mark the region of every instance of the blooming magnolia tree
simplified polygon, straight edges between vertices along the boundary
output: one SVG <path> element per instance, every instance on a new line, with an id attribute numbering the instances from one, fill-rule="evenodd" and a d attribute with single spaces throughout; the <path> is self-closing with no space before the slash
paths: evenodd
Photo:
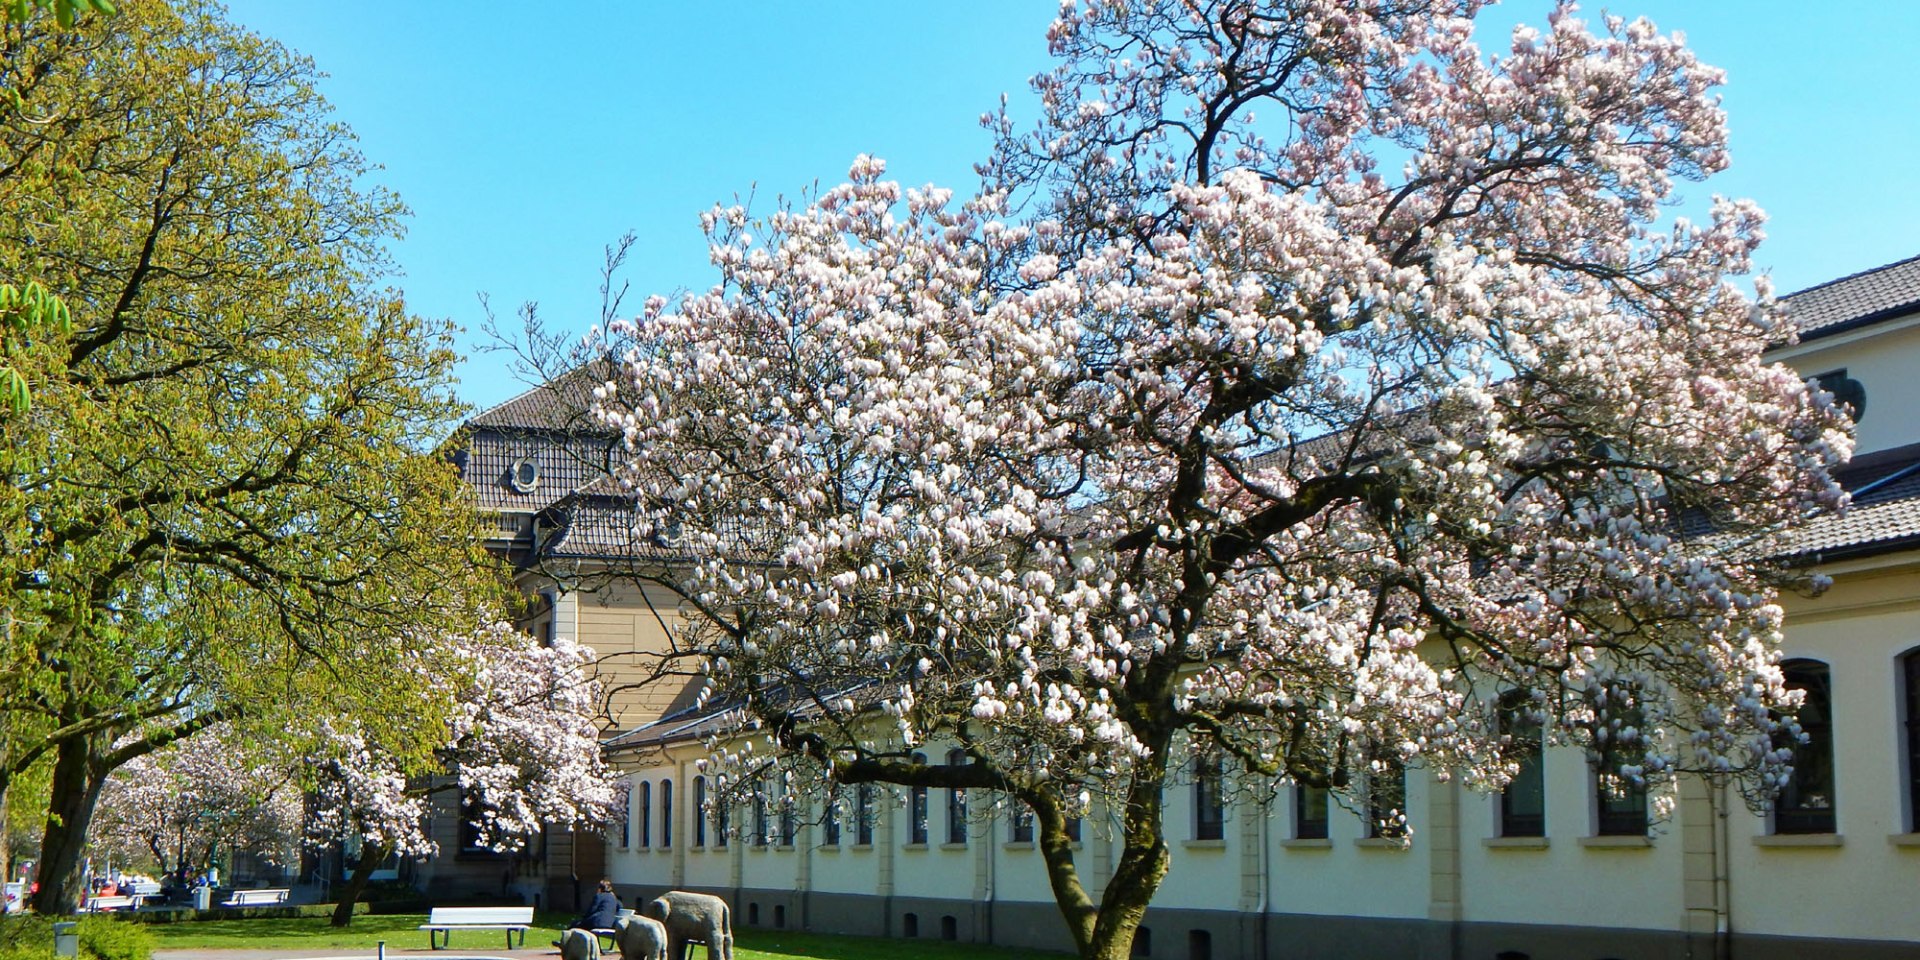
<path id="1" fill-rule="evenodd" d="M 104 785 L 89 836 L 90 846 L 123 862 L 151 861 L 162 876 L 183 869 L 195 875 L 204 871 L 222 850 L 243 850 L 271 863 L 285 863 L 298 846 L 303 812 L 302 798 L 286 766 L 261 749 L 255 735 L 240 731 L 230 724 L 220 722 L 193 737 L 134 759 L 116 770 Z"/>
<path id="2" fill-rule="evenodd" d="M 1845 500 L 1828 471 L 1850 453 L 1849 426 L 1829 398 L 1760 354 L 1788 337 L 1760 277 L 1754 302 L 1727 279 L 1747 271 L 1763 218 L 1751 203 L 1716 200 L 1701 224 L 1671 216 L 1677 186 L 1727 164 L 1717 72 L 1644 21 L 1585 24 L 1562 5 L 1544 31 L 1520 28 L 1499 57 L 1477 45 L 1473 1 L 1117 2 L 1064 7 L 1050 34 L 1060 67 L 1036 81 L 1046 115 L 1031 133 L 1001 116 L 985 194 L 958 204 L 937 188 L 903 191 L 863 156 L 846 183 L 759 220 L 726 208 L 706 219 L 721 284 L 610 329 L 620 372 L 597 389 L 601 414 L 632 451 L 619 480 L 645 504 L 638 532 L 692 559 L 686 566 L 636 571 L 678 590 L 693 615 L 668 659 L 699 664 L 777 751 L 727 759 L 796 766 L 835 781 L 999 790 L 1031 809 L 1055 896 L 1083 957 L 1121 958 L 1169 864 L 1162 806 L 1188 752 L 1226 762 L 1241 785 L 1314 784 L 1353 794 L 1381 764 L 1408 763 L 1488 789 L 1507 779 L 1524 744 L 1502 733 L 1502 711 L 1608 759 L 1609 775 L 1637 784 L 1687 771 L 1736 777 L 1763 799 L 1784 775 L 1774 711 L 1790 705 L 1774 653 L 1781 623 L 1767 538 Z M 1112 813 L 1121 840 L 1112 878 L 1096 902 L 1079 879 L 1067 827 L 1089 804 Z M 956 746 L 963 764 L 918 763 Z"/>
<path id="3" fill-rule="evenodd" d="M 470 818 L 480 844 L 498 850 L 518 850 L 546 824 L 601 824 L 612 814 L 616 785 L 600 754 L 596 720 L 599 692 L 585 673 L 592 653 L 563 638 L 546 647 L 501 622 L 468 636 L 446 637 L 420 647 L 423 678 L 445 678 L 449 672 L 467 679 L 453 694 L 449 723 L 433 769 L 414 769 L 397 759 L 406 752 L 382 743 L 361 726 L 328 726 L 320 753 L 308 760 L 315 779 L 315 813 L 308 825 L 308 840 L 317 843 L 360 842 L 360 856 L 332 921 L 338 927 L 350 923 L 351 908 L 376 868 L 392 854 L 415 857 L 436 852 L 426 827 L 434 795 L 459 790 L 461 816 Z"/>

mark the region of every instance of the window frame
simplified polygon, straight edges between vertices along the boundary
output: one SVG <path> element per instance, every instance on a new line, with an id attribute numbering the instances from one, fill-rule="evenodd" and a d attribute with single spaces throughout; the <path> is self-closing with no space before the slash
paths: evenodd
<path id="1" fill-rule="evenodd" d="M 1805 740 L 1786 744 L 1782 735 L 1776 734 L 1775 744 L 1792 749 L 1793 771 L 1788 781 L 1775 796 L 1771 820 L 1772 832 L 1777 835 L 1824 835 L 1837 833 L 1837 761 L 1832 728 L 1832 687 L 1831 664 L 1811 658 L 1791 658 L 1781 662 L 1786 689 L 1807 691 L 1807 695 L 1796 718 Z M 1825 787 L 1824 806 L 1804 805 L 1798 797 L 1810 786 Z M 1817 711 L 1812 717 L 1806 715 L 1811 706 Z M 1810 754 L 1811 759 L 1825 763 L 1805 763 Z"/>

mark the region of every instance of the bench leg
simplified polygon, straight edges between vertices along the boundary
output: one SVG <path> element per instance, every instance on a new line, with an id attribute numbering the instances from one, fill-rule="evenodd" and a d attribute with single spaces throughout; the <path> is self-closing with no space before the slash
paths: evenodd
<path id="1" fill-rule="evenodd" d="M 430 948 L 437 950 L 450 945 L 450 930 L 436 930 L 430 929 Z"/>

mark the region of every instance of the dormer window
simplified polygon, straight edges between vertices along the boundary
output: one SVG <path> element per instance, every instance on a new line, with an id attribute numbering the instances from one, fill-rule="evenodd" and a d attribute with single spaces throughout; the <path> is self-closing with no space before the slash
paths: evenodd
<path id="1" fill-rule="evenodd" d="M 532 493 L 538 486 L 540 475 L 539 464 L 530 458 L 521 458 L 511 466 L 508 478 L 510 486 L 519 493 Z"/>
<path id="2" fill-rule="evenodd" d="M 1848 376 L 1845 368 L 1823 373 L 1810 378 L 1815 384 L 1832 395 L 1837 403 L 1845 407 L 1854 421 L 1858 422 L 1864 414 L 1866 395 L 1864 385 L 1859 381 Z"/>

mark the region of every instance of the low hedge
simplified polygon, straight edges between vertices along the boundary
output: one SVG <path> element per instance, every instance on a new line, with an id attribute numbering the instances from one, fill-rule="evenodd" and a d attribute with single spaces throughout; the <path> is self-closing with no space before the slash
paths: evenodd
<path id="1" fill-rule="evenodd" d="M 92 916 L 79 918 L 76 933 L 81 957 L 96 960 L 150 960 L 154 949 L 154 936 L 138 924 L 124 922 L 119 918 Z M 67 921 L 37 914 L 26 913 L 8 915 L 0 919 L 0 960 L 46 960 L 53 957 L 54 923 Z"/>
<path id="2" fill-rule="evenodd" d="M 197 910 L 189 908 L 158 909 L 116 913 L 115 918 L 146 924 L 261 918 L 298 918 L 331 917 L 337 908 L 334 903 L 285 905 Z M 371 913 L 370 904 L 359 902 L 353 905 L 353 915 L 365 915 Z"/>

